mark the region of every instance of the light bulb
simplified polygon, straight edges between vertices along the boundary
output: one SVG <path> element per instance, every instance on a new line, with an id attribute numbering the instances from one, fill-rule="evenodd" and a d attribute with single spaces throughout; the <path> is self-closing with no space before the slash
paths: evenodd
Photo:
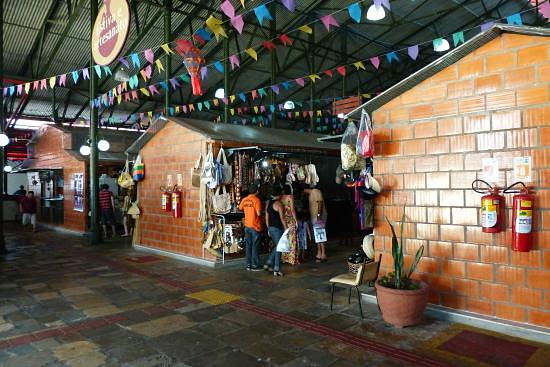
<path id="1" fill-rule="evenodd" d="M 103 152 L 105 152 L 109 150 L 110 148 L 110 144 L 107 140 L 103 139 L 101 139 L 97 144 L 99 150 Z"/>
<path id="2" fill-rule="evenodd" d="M 380 5 L 379 7 L 373 4 L 369 8 L 367 12 L 367 19 L 373 21 L 377 21 L 381 20 L 386 17 L 384 16 L 386 15 L 383 6 Z"/>
<path id="3" fill-rule="evenodd" d="M 87 145 L 82 145 L 79 150 L 81 155 L 86 156 L 90 155 L 91 150 L 89 146 Z"/>
<path id="4" fill-rule="evenodd" d="M 437 52 L 444 52 L 450 49 L 450 45 L 448 41 L 444 38 L 439 38 L 434 40 L 433 41 L 434 51 Z"/>
<path id="5" fill-rule="evenodd" d="M 287 110 L 293 110 L 295 107 L 295 105 L 293 101 L 286 101 L 284 104 L 284 109 Z"/>
<path id="6" fill-rule="evenodd" d="M 269 166 L 269 162 L 267 160 L 263 160 L 265 161 L 261 161 L 263 162 L 261 163 L 263 168 L 268 168 Z"/>
<path id="7" fill-rule="evenodd" d="M 13 168 L 9 165 L 5 165 L 3 171 L 4 169 L 4 172 L 8 173 L 12 172 Z"/>
<path id="8" fill-rule="evenodd" d="M 219 99 L 221 99 L 225 98 L 225 90 L 222 88 L 220 88 L 215 91 L 215 97 Z"/>
<path id="9" fill-rule="evenodd" d="M 4 147 L 8 145 L 10 143 L 10 139 L 9 138 L 6 134 L 2 133 L 0 133 L 0 147 Z"/>

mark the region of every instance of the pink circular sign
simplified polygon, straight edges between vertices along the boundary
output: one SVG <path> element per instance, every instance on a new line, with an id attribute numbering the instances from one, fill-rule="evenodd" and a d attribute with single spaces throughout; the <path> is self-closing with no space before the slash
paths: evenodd
<path id="1" fill-rule="evenodd" d="M 130 10 L 127 0 L 104 0 L 103 5 L 100 9 L 97 16 L 92 33 L 92 53 L 94 61 L 97 65 L 107 65 L 111 63 L 118 57 L 122 50 L 126 41 L 129 32 L 130 24 Z"/>

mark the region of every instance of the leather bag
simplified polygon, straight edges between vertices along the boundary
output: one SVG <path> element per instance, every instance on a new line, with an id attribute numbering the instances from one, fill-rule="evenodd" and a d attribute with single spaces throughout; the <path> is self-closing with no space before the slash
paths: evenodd
<path id="1" fill-rule="evenodd" d="M 193 167 L 191 170 L 191 181 L 192 187 L 196 187 L 196 188 L 200 187 L 201 181 L 201 171 L 202 157 L 202 153 L 198 158 Z"/>

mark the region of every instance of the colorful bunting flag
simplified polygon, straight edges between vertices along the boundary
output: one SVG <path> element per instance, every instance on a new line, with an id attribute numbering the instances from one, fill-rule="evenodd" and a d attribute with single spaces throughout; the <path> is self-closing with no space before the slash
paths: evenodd
<path id="1" fill-rule="evenodd" d="M 239 98 L 244 102 L 246 102 L 246 97 L 245 93 L 241 92 L 240 94 L 239 92 Z"/>
<path id="2" fill-rule="evenodd" d="M 348 12 L 351 18 L 357 22 L 358 23 L 362 22 L 361 21 L 362 10 L 361 6 L 359 2 L 353 4 L 348 7 Z"/>
<path id="3" fill-rule="evenodd" d="M 24 88 L 26 93 L 28 94 L 30 90 L 30 85 L 31 87 L 30 83 L 25 83 L 25 84 Z"/>
<path id="4" fill-rule="evenodd" d="M 275 49 L 276 49 L 277 46 L 271 41 L 264 41 L 262 46 L 270 52 Z"/>
<path id="5" fill-rule="evenodd" d="M 118 59 L 119 62 L 123 64 L 126 68 L 129 68 L 130 66 L 127 60 L 126 59 L 121 57 L 121 58 Z"/>
<path id="6" fill-rule="evenodd" d="M 485 23 L 480 26 L 481 31 L 483 32 L 491 28 L 494 24 L 494 22 L 490 21 Z"/>
<path id="7" fill-rule="evenodd" d="M 156 65 L 159 73 L 165 70 L 164 69 L 164 68 L 162 64 L 160 59 L 157 59 L 155 62 Z"/>
<path id="8" fill-rule="evenodd" d="M 313 33 L 313 29 L 309 26 L 308 25 L 305 25 L 301 26 L 297 29 L 307 34 L 311 34 Z"/>
<path id="9" fill-rule="evenodd" d="M 266 19 L 270 21 L 274 20 L 273 19 L 269 11 L 266 6 L 262 4 L 254 8 L 254 12 L 257 18 L 260 25 L 261 26 L 263 26 L 263 22 L 265 18 Z"/>
<path id="10" fill-rule="evenodd" d="M 230 19 L 230 21 L 233 27 L 237 30 L 239 34 L 242 34 L 244 26 L 244 21 L 242 15 L 238 15 Z"/>
<path id="11" fill-rule="evenodd" d="M 339 66 L 341 67 L 337 67 L 337 72 L 342 76 L 346 76 L 346 67 L 344 66 Z"/>
<path id="12" fill-rule="evenodd" d="M 235 15 L 235 10 L 233 6 L 229 0 L 225 0 L 220 6 L 221 11 L 229 18 L 233 18 Z"/>
<path id="13" fill-rule="evenodd" d="M 112 76 L 112 72 L 109 66 L 103 66 L 103 71 L 106 77 L 107 76 L 109 75 Z"/>
<path id="14" fill-rule="evenodd" d="M 256 51 L 252 48 L 247 48 L 245 51 L 250 57 L 257 61 L 258 59 L 258 55 Z"/>
<path id="15" fill-rule="evenodd" d="M 219 41 L 220 36 L 222 36 L 226 38 L 228 37 L 223 27 L 222 26 L 223 22 L 212 15 L 205 21 L 206 25 L 212 32 L 215 36 L 217 41 Z"/>
<path id="16" fill-rule="evenodd" d="M 230 60 L 232 70 L 233 70 L 237 67 L 240 67 L 240 62 L 238 57 L 235 53 L 235 55 L 231 55 L 229 58 L 229 62 Z"/>
<path id="17" fill-rule="evenodd" d="M 321 20 L 327 31 L 328 32 L 330 32 L 330 26 L 339 27 L 339 23 L 337 21 L 334 17 L 335 16 L 328 14 L 330 15 L 323 16 L 321 19 Z"/>
<path id="18" fill-rule="evenodd" d="M 299 78 L 295 80 L 297 84 L 301 86 L 302 87 L 303 87 L 305 86 L 305 82 L 303 78 Z"/>
<path id="19" fill-rule="evenodd" d="M 66 74 L 62 74 L 59 78 L 59 85 L 61 86 L 65 86 L 66 84 Z"/>
<path id="20" fill-rule="evenodd" d="M 153 53 L 152 49 L 148 49 L 144 51 L 144 55 L 147 61 L 151 64 L 155 63 L 154 62 L 154 51 Z"/>
<path id="21" fill-rule="evenodd" d="M 101 72 L 101 66 L 99 65 L 94 65 L 94 69 L 99 79 L 100 78 L 101 78 L 102 73 Z"/>
<path id="22" fill-rule="evenodd" d="M 363 69 L 361 70 L 366 70 L 366 69 L 362 61 L 358 61 L 353 64 L 356 68 L 358 70 Z"/>
<path id="23" fill-rule="evenodd" d="M 293 42 L 293 40 L 289 38 L 286 34 L 281 34 L 279 38 L 280 42 L 285 46 L 292 46 Z"/>
<path id="24" fill-rule="evenodd" d="M 378 56 L 376 56 L 371 58 L 370 57 L 370 61 L 373 66 L 377 69 L 378 69 L 380 64 L 380 60 Z"/>
<path id="25" fill-rule="evenodd" d="M 291 12 L 294 12 L 296 8 L 296 1 L 294 0 L 281 0 L 282 4 Z"/>
<path id="26" fill-rule="evenodd" d="M 520 13 L 516 13 L 506 17 L 507 23 L 510 25 L 516 25 L 521 26 L 523 25 L 522 20 Z"/>
<path id="27" fill-rule="evenodd" d="M 278 85 L 274 85 L 270 87 L 272 88 L 270 89 L 272 89 L 274 93 L 278 95 L 280 91 L 280 87 Z"/>
<path id="28" fill-rule="evenodd" d="M 201 80 L 205 80 L 206 77 L 208 73 L 208 69 L 207 66 L 202 66 L 200 70 Z"/>
<path id="29" fill-rule="evenodd" d="M 218 72 L 223 73 L 224 71 L 224 67 L 222 63 L 219 60 L 214 62 L 214 66 Z"/>
<path id="30" fill-rule="evenodd" d="M 229 98 L 230 102 L 233 103 L 234 103 L 234 102 L 236 98 L 236 97 L 235 95 L 231 95 Z"/>
<path id="31" fill-rule="evenodd" d="M 399 62 L 399 59 L 396 52 L 394 51 L 391 52 L 386 54 L 387 61 L 391 64 L 393 60 Z"/>
<path id="32" fill-rule="evenodd" d="M 419 47 L 418 45 L 414 45 L 409 47 L 408 48 L 408 55 L 412 58 L 410 59 L 416 60 L 419 54 Z"/>
<path id="33" fill-rule="evenodd" d="M 195 34 L 199 36 L 201 38 L 206 41 L 210 41 L 212 39 L 211 34 L 207 31 L 209 30 L 202 28 L 200 28 L 196 30 Z"/>
<path id="34" fill-rule="evenodd" d="M 82 68 L 82 75 L 84 80 L 89 80 L 89 70 L 88 68 L 84 68 L 83 70 Z"/>
<path id="35" fill-rule="evenodd" d="M 460 31 L 462 32 L 457 32 L 453 34 L 453 41 L 454 47 L 457 47 L 458 44 L 466 42 L 465 41 L 464 36 L 464 32 Z"/>
<path id="36" fill-rule="evenodd" d="M 138 55 L 135 53 L 134 52 L 131 56 L 131 59 L 134 67 L 140 68 L 141 66 L 141 64 Z"/>
<path id="37" fill-rule="evenodd" d="M 162 46 L 160 47 L 164 50 L 165 54 L 169 55 L 173 53 L 173 52 L 170 47 L 169 44 L 165 44 L 161 45 Z"/>
<path id="38" fill-rule="evenodd" d="M 308 76 L 313 83 L 317 82 L 316 81 L 316 80 L 321 79 L 319 75 L 315 74 L 312 74 Z"/>

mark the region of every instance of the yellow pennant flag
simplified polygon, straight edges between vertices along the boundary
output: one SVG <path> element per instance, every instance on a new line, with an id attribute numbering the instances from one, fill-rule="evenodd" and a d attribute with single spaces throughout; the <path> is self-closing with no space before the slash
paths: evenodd
<path id="1" fill-rule="evenodd" d="M 321 110 L 317 110 L 317 112 L 316 110 L 317 116 L 322 116 L 322 111 Z"/>
<path id="2" fill-rule="evenodd" d="M 53 88 L 54 88 L 54 87 L 56 83 L 56 77 L 54 76 L 52 77 L 50 77 L 49 82 L 50 87 Z"/>
<path id="3" fill-rule="evenodd" d="M 149 111 L 148 114 L 149 119 L 152 119 L 153 115 L 153 112 L 151 111 Z"/>
<path id="4" fill-rule="evenodd" d="M 165 44 L 161 45 L 161 47 L 164 51 L 165 53 L 169 55 L 173 53 L 173 52 L 170 48 L 169 44 Z"/>
<path id="5" fill-rule="evenodd" d="M 234 109 L 230 109 L 230 112 L 232 116 L 235 114 L 235 110 Z"/>
<path id="6" fill-rule="evenodd" d="M 112 95 L 115 97 L 117 97 L 118 93 L 117 95 L 117 89 L 115 86 L 112 90 Z"/>
<path id="7" fill-rule="evenodd" d="M 241 3 L 243 8 L 245 8 L 245 0 L 240 0 Z"/>
<path id="8" fill-rule="evenodd" d="M 189 111 L 191 112 L 195 111 L 195 109 L 194 104 L 190 104 L 189 107 Z"/>
<path id="9" fill-rule="evenodd" d="M 150 96 L 150 94 L 148 90 L 144 88 L 141 88 L 140 91 L 146 96 Z"/>
<path id="10" fill-rule="evenodd" d="M 313 33 L 313 29 L 307 25 L 304 25 L 298 28 L 298 29 L 303 32 L 308 34 L 312 34 Z"/>
<path id="11" fill-rule="evenodd" d="M 230 102 L 233 103 L 235 101 L 236 97 L 235 95 L 231 95 L 230 98 Z"/>
<path id="12" fill-rule="evenodd" d="M 164 68 L 160 60 L 161 59 L 157 59 L 155 62 L 156 65 L 159 73 L 162 71 L 164 71 Z"/>
<path id="13" fill-rule="evenodd" d="M 369 94 L 362 94 L 363 99 L 364 98 L 368 98 L 367 99 L 371 98 L 371 95 Z"/>
<path id="14" fill-rule="evenodd" d="M 250 57 L 257 61 L 258 60 L 258 56 L 256 51 L 252 48 L 247 48 L 245 51 Z"/>
<path id="15" fill-rule="evenodd" d="M 180 106 L 176 106 L 175 108 L 175 112 L 178 113 L 180 112 Z"/>
<path id="16" fill-rule="evenodd" d="M 216 40 L 219 40 L 219 37 L 222 36 L 226 38 L 228 37 L 223 27 L 222 26 L 223 22 L 212 15 L 206 20 L 206 25 L 214 34 L 216 38 Z"/>
<path id="17" fill-rule="evenodd" d="M 127 82 L 124 82 L 122 85 L 122 91 L 126 92 L 127 90 Z"/>
<path id="18" fill-rule="evenodd" d="M 362 70 L 366 70 L 366 69 L 362 61 L 358 61 L 353 64 L 355 66 L 357 70 L 362 69 Z"/>
<path id="19" fill-rule="evenodd" d="M 295 117 L 300 117 L 300 112 L 295 112 Z"/>
<path id="20" fill-rule="evenodd" d="M 256 114 L 257 114 L 259 110 L 258 106 L 254 106 L 254 110 Z"/>
<path id="21" fill-rule="evenodd" d="M 30 83 L 26 83 L 24 86 L 24 89 L 27 94 L 29 93 L 30 89 Z"/>
<path id="22" fill-rule="evenodd" d="M 314 84 L 317 81 L 315 80 L 322 79 L 318 76 L 320 75 L 314 74 L 310 75 L 309 76 L 309 77 Z"/>
<path id="23" fill-rule="evenodd" d="M 120 95 L 117 97 L 117 101 L 119 105 L 121 104 L 122 100 L 122 95 Z"/>

